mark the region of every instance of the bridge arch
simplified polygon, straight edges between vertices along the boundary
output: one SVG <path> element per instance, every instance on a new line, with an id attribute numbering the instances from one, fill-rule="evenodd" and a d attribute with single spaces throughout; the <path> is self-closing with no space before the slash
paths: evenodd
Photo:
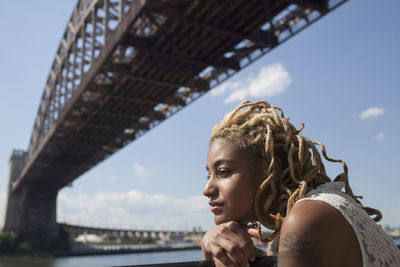
<path id="1" fill-rule="evenodd" d="M 331 1 L 300 0 L 286 1 L 276 1 L 266 8 L 262 1 L 237 1 L 228 7 L 219 2 L 205 3 L 186 1 L 165 1 L 79 0 L 74 10 L 58 50 L 46 83 L 27 152 L 11 156 L 11 165 L 15 167 L 10 173 L 9 194 L 5 229 L 27 236 L 57 235 L 55 224 L 55 204 L 58 191 L 89 169 L 145 133 L 167 118 L 195 100 L 211 88 L 222 82 L 345 1 L 336 1 L 337 5 L 330 5 Z M 210 11 L 219 9 L 220 13 L 216 15 Z M 30 221 L 29 227 L 24 223 Z"/>

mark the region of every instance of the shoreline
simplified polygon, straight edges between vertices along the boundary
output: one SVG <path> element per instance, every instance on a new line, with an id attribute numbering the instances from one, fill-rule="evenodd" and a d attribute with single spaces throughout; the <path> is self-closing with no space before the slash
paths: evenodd
<path id="1" fill-rule="evenodd" d="M 56 252 L 52 253 L 42 252 L 35 252 L 24 254 L 20 253 L 12 254 L 0 254 L 0 259 L 5 258 L 17 258 L 21 259 L 26 258 L 59 258 L 77 256 L 107 255 L 120 254 L 130 254 L 143 253 L 160 252 L 177 251 L 188 250 L 201 249 L 201 246 L 196 244 L 190 243 L 186 243 L 182 244 L 167 244 L 163 245 L 157 244 L 137 244 L 131 245 L 127 244 L 119 245 L 98 245 L 76 244 L 72 244 L 69 252 Z"/>
<path id="2" fill-rule="evenodd" d="M 119 254 L 140 253 L 172 251 L 188 250 L 197 249 L 201 249 L 201 246 L 196 244 L 190 243 L 185 243 L 181 244 L 168 244 L 162 245 L 158 244 L 154 244 L 126 245 L 96 245 L 88 246 L 76 245 L 72 246 L 70 252 L 66 255 L 54 255 L 57 257 L 80 256 L 93 255 L 102 255 Z"/>

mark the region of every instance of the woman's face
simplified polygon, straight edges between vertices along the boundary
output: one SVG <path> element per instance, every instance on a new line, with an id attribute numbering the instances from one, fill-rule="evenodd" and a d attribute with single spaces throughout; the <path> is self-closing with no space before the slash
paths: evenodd
<path id="1" fill-rule="evenodd" d="M 219 224 L 233 220 L 242 223 L 247 223 L 256 219 L 254 207 L 254 198 L 257 190 L 262 181 L 265 176 L 265 172 L 262 163 L 255 161 L 253 155 L 249 152 L 240 150 L 234 145 L 222 139 L 216 139 L 210 143 L 207 158 L 206 167 L 209 175 L 208 181 L 203 191 L 204 195 L 210 198 L 210 202 L 211 210 L 214 214 L 214 220 L 215 224 Z"/>

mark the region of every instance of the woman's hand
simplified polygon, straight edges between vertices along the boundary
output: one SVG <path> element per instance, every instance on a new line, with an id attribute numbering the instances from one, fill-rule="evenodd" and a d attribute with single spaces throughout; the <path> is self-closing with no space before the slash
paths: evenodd
<path id="1" fill-rule="evenodd" d="M 222 266 L 250 266 L 248 261 L 254 261 L 257 255 L 255 254 L 260 254 L 254 246 L 250 236 L 257 236 L 257 231 L 234 221 L 227 222 L 217 225 L 208 230 L 201 242 L 202 251 L 204 256 L 208 260 L 213 259 L 217 267 Z"/>

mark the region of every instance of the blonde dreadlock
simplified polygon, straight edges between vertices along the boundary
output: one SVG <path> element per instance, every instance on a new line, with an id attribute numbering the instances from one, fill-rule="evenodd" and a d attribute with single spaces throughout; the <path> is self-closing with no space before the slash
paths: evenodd
<path id="1" fill-rule="evenodd" d="M 304 127 L 303 123 L 298 130 L 289 122 L 289 118 L 284 116 L 282 109 L 276 106 L 272 106 L 264 101 L 251 102 L 246 100 L 234 110 L 226 115 L 220 124 L 214 127 L 210 140 L 221 138 L 231 142 L 240 148 L 252 152 L 256 158 L 266 159 L 268 163 L 267 170 L 267 176 L 258 188 L 255 198 L 255 209 L 257 218 L 261 224 L 275 231 L 264 240 L 259 223 L 258 227 L 260 239 L 264 241 L 271 241 L 279 234 L 282 223 L 286 215 L 293 206 L 295 202 L 304 197 L 306 193 L 320 185 L 332 181 L 327 175 L 320 154 L 315 146 L 319 145 L 325 159 L 332 162 L 341 162 L 344 172 L 336 177 L 335 181 L 344 181 L 345 193 L 351 196 L 356 201 L 361 204 L 358 199 L 363 197 L 354 195 L 348 181 L 348 169 L 344 160 L 328 158 L 324 145 L 320 142 L 313 141 L 299 134 Z M 382 217 L 380 211 L 366 207 L 362 207 L 370 215 L 375 215 L 374 220 L 379 221 Z M 271 206 L 278 201 L 278 208 L 276 213 L 271 212 Z"/>

